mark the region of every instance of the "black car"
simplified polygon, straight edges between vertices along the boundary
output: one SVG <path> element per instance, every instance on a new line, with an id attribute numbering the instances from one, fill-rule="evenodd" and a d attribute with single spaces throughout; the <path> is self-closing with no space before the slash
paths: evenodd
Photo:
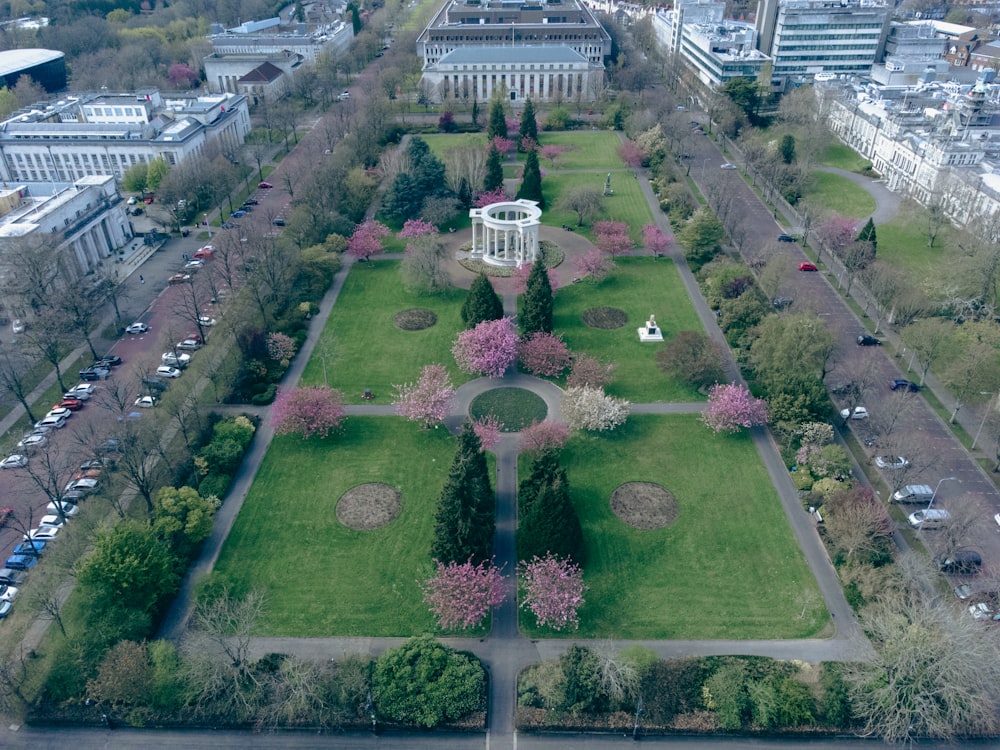
<path id="1" fill-rule="evenodd" d="M 276 226 L 283 227 L 287 224 L 286 223 L 284 219 L 279 217 L 280 218 L 275 218 L 272 222 L 272 224 Z"/>
<path id="2" fill-rule="evenodd" d="M 901 390 L 905 390 L 909 392 L 918 392 L 921 387 L 917 384 L 905 379 L 893 379 L 890 383 L 890 390 L 894 391 Z"/>
<path id="3" fill-rule="evenodd" d="M 856 340 L 857 345 L 862 346 L 878 346 L 882 344 L 881 340 L 869 335 L 859 335 Z"/>
<path id="4" fill-rule="evenodd" d="M 782 233 L 777 236 L 778 242 L 786 242 L 791 243 L 796 241 L 794 236 Z"/>
<path id="5" fill-rule="evenodd" d="M 792 298 L 784 297 L 777 297 L 772 300 L 774 308 L 779 311 L 783 311 L 792 305 L 794 301 Z"/>
<path id="6" fill-rule="evenodd" d="M 254 206 L 252 205 L 258 205 L 258 200 L 251 198 L 249 198 L 243 202 L 243 206 L 248 205 Z"/>
<path id="7" fill-rule="evenodd" d="M 147 377 L 142 379 L 142 383 L 148 390 L 160 393 L 167 390 L 169 383 L 163 379 L 152 377 Z"/>
<path id="8" fill-rule="evenodd" d="M 109 354 L 94 361 L 93 367 L 108 369 L 122 364 L 123 361 L 120 356 Z"/>
<path id="9" fill-rule="evenodd" d="M 982 565 L 982 556 L 976 551 L 968 548 L 958 550 L 950 556 L 940 560 L 938 564 L 941 572 L 948 574 L 974 574 L 978 572 Z"/>

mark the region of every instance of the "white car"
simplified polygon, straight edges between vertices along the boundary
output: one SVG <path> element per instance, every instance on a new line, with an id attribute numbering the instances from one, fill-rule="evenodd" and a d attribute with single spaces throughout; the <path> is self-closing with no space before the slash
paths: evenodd
<path id="1" fill-rule="evenodd" d="M 67 391 L 63 396 L 64 399 L 75 399 L 79 401 L 88 401 L 91 397 L 91 393 L 88 391 Z"/>
<path id="2" fill-rule="evenodd" d="M 968 609 L 973 618 L 977 620 L 985 620 L 993 618 L 993 612 L 987 604 L 983 602 L 980 602 L 976 604 L 969 605 Z"/>
<path id="3" fill-rule="evenodd" d="M 46 507 L 47 514 L 59 514 L 60 512 L 67 518 L 71 518 L 79 513 L 79 509 L 76 504 L 65 501 L 51 501 Z"/>
<path id="4" fill-rule="evenodd" d="M 127 334 L 140 334 L 145 333 L 149 331 L 149 327 L 144 324 L 139 322 L 135 322 L 127 327 L 125 330 Z"/>
<path id="5" fill-rule="evenodd" d="M 61 416 L 47 416 L 35 424 L 35 428 L 40 429 L 60 429 L 64 427 L 67 421 L 65 417 Z"/>
<path id="6" fill-rule="evenodd" d="M 866 407 L 861 406 L 857 406 L 852 410 L 844 408 L 846 409 L 841 410 L 840 415 L 843 419 L 853 419 L 857 420 L 866 419 L 869 417 L 869 413 Z"/>
<path id="7" fill-rule="evenodd" d="M 184 266 L 184 270 L 196 270 L 200 269 L 205 265 L 203 260 L 198 259 L 193 259 L 186 262 Z"/>
<path id="8" fill-rule="evenodd" d="M 147 395 L 137 397 L 134 402 L 135 406 L 143 408 L 154 408 L 158 400 L 153 396 Z"/>
<path id="9" fill-rule="evenodd" d="M 57 417 L 65 419 L 69 419 L 72 415 L 72 411 L 70 409 L 63 407 L 56 407 L 47 412 L 46 418 L 53 417 Z"/>
<path id="10" fill-rule="evenodd" d="M 138 199 L 134 196 L 130 196 L 127 201 L 127 205 L 136 205 Z"/>
<path id="11" fill-rule="evenodd" d="M 18 588 L 7 585 L 0 585 L 0 602 L 12 602 L 18 592 Z"/>
<path id="12" fill-rule="evenodd" d="M 720 168 L 724 170 L 734 170 L 738 169 L 737 165 L 727 162 L 720 165 Z"/>
<path id="13" fill-rule="evenodd" d="M 178 343 L 177 343 L 175 347 L 176 349 L 193 351 L 198 349 L 202 346 L 199 342 L 193 339 L 186 339 Z"/>
<path id="14" fill-rule="evenodd" d="M 66 393 L 66 397 L 70 397 L 85 400 L 95 394 L 96 388 L 92 383 L 80 383 Z"/>
<path id="15" fill-rule="evenodd" d="M 55 540 L 61 529 L 52 527 L 40 527 L 31 530 L 23 536 L 24 541 L 40 541 L 49 542 Z"/>
<path id="16" fill-rule="evenodd" d="M 17 448 L 27 450 L 44 447 L 48 442 L 47 436 L 43 434 L 31 433 L 33 434 L 26 435 L 22 440 L 17 443 Z"/>
<path id="17" fill-rule="evenodd" d="M 156 370 L 156 375 L 160 377 L 173 378 L 177 378 L 182 375 L 182 371 L 178 368 L 167 365 L 161 365 Z"/>
<path id="18" fill-rule="evenodd" d="M 198 319 L 198 323 L 200 326 L 209 327 L 216 325 L 217 321 L 215 319 L 208 316 L 200 316 Z"/>
<path id="19" fill-rule="evenodd" d="M 94 492 L 98 489 L 100 483 L 98 479 L 94 478 L 81 478 L 69 482 L 64 488 L 64 492 L 78 491 L 87 494 Z"/>
<path id="20" fill-rule="evenodd" d="M 161 361 L 163 365 L 183 369 L 189 365 L 191 360 L 191 355 L 186 353 L 176 354 L 170 352 L 161 354 Z"/>
<path id="21" fill-rule="evenodd" d="M 21 454 L 12 454 L 0 461 L 0 469 L 5 469 L 22 468 L 28 464 L 28 456 Z"/>
<path id="22" fill-rule="evenodd" d="M 902 469 L 908 467 L 910 462 L 905 457 L 899 456 L 877 456 L 875 459 L 875 463 L 878 468 L 885 469 Z"/>
<path id="23" fill-rule="evenodd" d="M 57 514 L 48 514 L 43 516 L 39 522 L 39 528 L 51 527 L 52 528 L 61 528 L 66 521 Z"/>

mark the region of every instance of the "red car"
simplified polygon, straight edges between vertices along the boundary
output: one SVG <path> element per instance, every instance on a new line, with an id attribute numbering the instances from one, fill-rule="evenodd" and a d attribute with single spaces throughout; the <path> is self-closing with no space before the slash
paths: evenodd
<path id="1" fill-rule="evenodd" d="M 258 183 L 258 188 L 263 189 L 269 189 L 273 188 L 273 184 L 263 181 Z"/>
<path id="2" fill-rule="evenodd" d="M 803 262 L 798 265 L 798 271 L 815 272 L 819 270 L 816 265 L 810 262 Z"/>
<path id="3" fill-rule="evenodd" d="M 71 399 L 67 398 L 54 405 L 52 409 L 61 408 L 65 408 L 73 411 L 81 409 L 84 405 L 83 402 L 77 399 Z"/>

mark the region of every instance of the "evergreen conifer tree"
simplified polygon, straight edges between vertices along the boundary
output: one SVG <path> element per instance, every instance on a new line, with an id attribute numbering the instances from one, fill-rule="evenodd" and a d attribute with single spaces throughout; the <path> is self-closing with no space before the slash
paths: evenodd
<path id="1" fill-rule="evenodd" d="M 480 112 L 479 107 L 478 100 L 474 99 L 472 104 L 471 113 L 471 118 L 472 124 L 474 128 L 478 128 L 478 121 Z"/>
<path id="2" fill-rule="evenodd" d="M 553 311 L 554 305 L 553 294 L 547 270 L 542 260 L 538 258 L 532 268 L 526 283 L 526 289 L 522 304 L 522 310 L 518 320 L 523 338 L 538 332 L 552 333 L 553 327 Z"/>
<path id="3" fill-rule="evenodd" d="M 445 563 L 463 563 L 471 559 L 476 564 L 491 559 L 495 524 L 495 497 L 490 483 L 485 455 L 481 449 L 481 442 L 468 422 L 459 438 L 459 445 L 439 502 L 435 523 L 435 531 L 431 552 L 433 558 Z"/>
<path id="4" fill-rule="evenodd" d="M 530 97 L 526 102 L 520 118 L 519 135 L 522 141 L 527 138 L 532 139 L 537 144 L 538 138 L 537 124 L 534 107 Z"/>
<path id="5" fill-rule="evenodd" d="M 506 114 L 504 108 L 504 102 L 498 97 L 494 97 L 491 103 L 490 113 L 487 134 L 490 140 L 496 137 L 501 137 L 506 138 L 508 134 L 506 120 Z"/>
<path id="6" fill-rule="evenodd" d="M 504 180 L 502 163 L 499 151 L 491 144 L 489 148 L 486 169 L 486 174 L 483 186 L 483 192 L 489 192 L 503 188 Z"/>
<path id="7" fill-rule="evenodd" d="M 861 242 L 870 242 L 872 247 L 872 255 L 874 256 L 877 251 L 877 241 L 876 228 L 872 218 L 869 218 L 867 222 L 863 227 L 857 236 L 856 241 Z"/>
<path id="8" fill-rule="evenodd" d="M 516 195 L 517 199 L 524 199 L 536 201 L 540 208 L 544 208 L 545 204 L 542 189 L 540 169 L 538 159 L 537 150 L 533 149 L 527 153 L 524 169 L 522 181 Z"/>
<path id="9" fill-rule="evenodd" d="M 536 555 L 541 557 L 550 552 L 561 557 L 569 557 L 579 564 L 583 562 L 583 538 L 581 524 L 571 500 L 569 486 L 565 470 L 558 465 L 558 461 L 553 452 L 546 452 L 533 463 L 531 474 L 519 487 L 519 525 L 517 535 L 518 559 L 529 560 Z"/>
<path id="10" fill-rule="evenodd" d="M 503 304 L 489 279 L 483 274 L 479 274 L 472 284 L 461 310 L 462 319 L 468 329 L 472 329 L 481 322 L 492 320 L 498 320 L 503 317 Z"/>

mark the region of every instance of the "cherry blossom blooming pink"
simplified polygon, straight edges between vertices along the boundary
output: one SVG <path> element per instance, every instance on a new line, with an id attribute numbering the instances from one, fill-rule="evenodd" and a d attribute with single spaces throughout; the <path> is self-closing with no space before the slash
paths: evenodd
<path id="1" fill-rule="evenodd" d="M 558 631 L 568 627 L 575 629 L 579 626 L 578 609 L 584 602 L 583 594 L 586 589 L 580 567 L 568 559 L 561 559 L 550 554 L 542 558 L 536 556 L 529 562 L 520 564 L 520 575 L 523 592 L 521 607 L 533 612 L 538 626 L 548 626 Z"/>
<path id="2" fill-rule="evenodd" d="M 480 624 L 494 607 L 499 606 L 505 598 L 505 578 L 492 561 L 486 561 L 474 566 L 471 561 L 463 563 L 445 563 L 435 560 L 436 575 L 420 584 L 426 601 L 442 629 L 466 629 Z"/>
<path id="3" fill-rule="evenodd" d="M 481 193 L 476 196 L 473 202 L 473 207 L 481 208 L 494 203 L 509 201 L 510 199 L 502 187 L 491 191 Z"/>
<path id="4" fill-rule="evenodd" d="M 441 423 L 450 412 L 453 397 L 455 392 L 446 369 L 442 365 L 432 364 L 422 368 L 420 379 L 415 383 L 410 383 L 393 386 L 396 390 L 396 399 L 393 403 L 396 413 L 412 421 L 422 421 L 425 428 Z"/>
<path id="5" fill-rule="evenodd" d="M 509 317 L 500 319 L 481 322 L 475 328 L 461 332 L 458 336 L 452 348 L 452 352 L 459 366 L 466 372 L 500 378 L 517 357 L 517 336 L 513 322 Z"/>
<path id="6" fill-rule="evenodd" d="M 518 358 L 523 369 L 534 375 L 554 377 L 562 374 L 570 364 L 571 359 L 568 347 L 560 336 L 543 332 L 537 332 L 520 341 L 518 348 Z"/>
<path id="7" fill-rule="evenodd" d="M 473 421 L 472 425 L 475 433 L 479 439 L 483 450 L 493 450 L 499 442 L 504 426 L 495 415 L 491 414 Z"/>
<path id="8" fill-rule="evenodd" d="M 500 136 L 496 136 L 491 140 L 489 145 L 492 145 L 502 157 L 507 157 L 515 151 L 516 145 L 514 140 Z"/>
<path id="9" fill-rule="evenodd" d="M 535 422 L 520 431 L 520 450 L 527 453 L 539 453 L 549 450 L 561 449 L 569 439 L 569 428 L 564 424 L 550 420 Z"/>
<path id="10" fill-rule="evenodd" d="M 404 223 L 403 227 L 396 237 L 403 239 L 418 239 L 427 235 L 435 234 L 439 231 L 435 225 L 423 219 L 409 219 Z"/>
<path id="11" fill-rule="evenodd" d="M 590 278 L 591 282 L 596 283 L 604 279 L 614 266 L 614 261 L 598 248 L 593 248 L 581 256 L 577 256 L 574 260 L 574 267 L 578 276 Z"/>
<path id="12" fill-rule="evenodd" d="M 647 158 L 646 153 L 634 142 L 630 140 L 626 140 L 618 147 L 618 154 L 623 161 L 631 168 L 635 169 L 641 167 Z"/>
<path id="13" fill-rule="evenodd" d="M 292 358 L 296 352 L 296 346 L 295 342 L 291 337 L 279 332 L 273 332 L 268 334 L 266 341 L 268 356 L 272 359 L 278 362 L 286 362 Z"/>
<path id="14" fill-rule="evenodd" d="M 594 222 L 593 228 L 596 236 L 595 243 L 599 248 L 613 257 L 625 254 L 635 247 L 629 235 L 628 226 L 624 222 L 604 221 Z"/>
<path id="15" fill-rule="evenodd" d="M 656 256 L 660 256 L 666 253 L 673 244 L 673 240 L 663 233 L 661 229 L 654 224 L 650 223 L 643 227 L 643 243 L 646 249 L 647 249 Z"/>
<path id="16" fill-rule="evenodd" d="M 322 386 L 279 389 L 271 410 L 272 424 L 278 434 L 299 434 L 306 440 L 314 436 L 324 438 L 341 427 L 345 413 L 342 396 L 339 391 Z"/>
<path id="17" fill-rule="evenodd" d="M 368 260 L 371 256 L 382 252 L 383 246 L 383 239 L 391 235 L 389 228 L 379 222 L 372 220 L 367 220 L 361 224 L 357 225 L 348 243 L 347 253 L 361 260 Z"/>
<path id="18" fill-rule="evenodd" d="M 709 391 L 708 404 L 702 415 L 702 421 L 710 428 L 716 432 L 724 431 L 737 432 L 744 428 L 750 428 L 766 424 L 768 419 L 766 401 L 754 397 L 745 386 L 737 384 L 715 384 Z"/>
<path id="19" fill-rule="evenodd" d="M 562 145 L 547 145 L 542 147 L 538 150 L 541 158 L 548 160 L 550 164 L 554 169 L 556 161 L 560 156 L 568 151 L 572 150 L 571 147 Z"/>

